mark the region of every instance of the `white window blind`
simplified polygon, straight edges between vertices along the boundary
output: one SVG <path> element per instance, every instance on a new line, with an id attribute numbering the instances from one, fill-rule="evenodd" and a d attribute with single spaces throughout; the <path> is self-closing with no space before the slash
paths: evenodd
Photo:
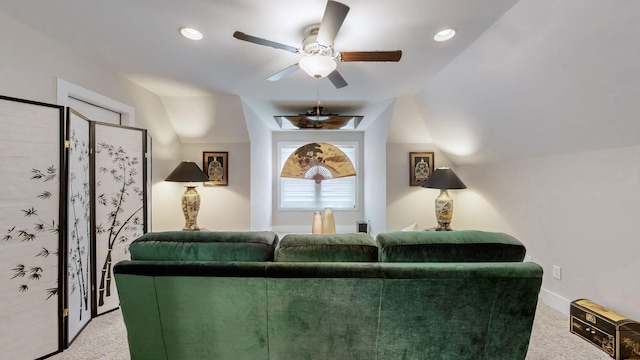
<path id="1" fill-rule="evenodd" d="M 280 197 L 280 209 L 321 209 L 326 207 L 330 207 L 334 209 L 345 209 L 352 210 L 356 208 L 356 203 L 357 185 L 356 176 L 324 180 L 318 183 L 312 180 L 287 178 L 283 178 L 279 177 Z M 279 175 L 287 159 L 296 149 L 305 144 L 305 142 L 293 143 L 278 143 L 278 148 L 279 154 L 278 161 Z M 347 143 L 332 143 L 347 155 L 357 170 L 357 143 L 353 142 Z"/>

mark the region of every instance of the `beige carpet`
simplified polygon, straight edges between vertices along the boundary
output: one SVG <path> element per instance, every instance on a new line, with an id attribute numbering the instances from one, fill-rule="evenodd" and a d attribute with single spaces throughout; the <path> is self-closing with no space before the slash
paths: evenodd
<path id="1" fill-rule="evenodd" d="M 599 360 L 612 359 L 606 353 L 585 341 L 569 331 L 569 321 L 568 316 L 540 302 L 538 305 L 528 352 L 526 359 L 529 360 Z"/>
<path id="2" fill-rule="evenodd" d="M 569 332 L 568 317 L 544 304 L 540 303 L 536 314 L 527 360 L 600 360 L 611 359 L 608 355 Z M 122 319 L 120 311 L 116 311 L 94 318 L 76 340 L 71 344 L 70 348 L 49 358 L 53 360 L 129 360 L 126 332 Z"/>

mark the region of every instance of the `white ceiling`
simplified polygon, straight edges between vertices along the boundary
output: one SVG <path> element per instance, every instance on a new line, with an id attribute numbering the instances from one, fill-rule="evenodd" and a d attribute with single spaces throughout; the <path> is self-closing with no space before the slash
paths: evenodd
<path id="1" fill-rule="evenodd" d="M 640 1 L 630 0 L 520 0 L 512 9 L 426 85 L 419 96 L 425 109 L 424 114 L 429 129 L 436 143 L 458 164 L 593 151 L 640 145 Z M 594 167 L 599 166 L 594 157 Z"/>
<path id="2" fill-rule="evenodd" d="M 273 128 L 272 116 L 289 110 L 298 113 L 312 107 L 319 98 L 327 110 L 368 115 L 367 111 L 398 97 L 415 96 L 418 111 L 426 123 L 431 139 L 458 163 L 485 161 L 640 145 L 640 0 L 340 0 L 351 8 L 334 44 L 337 51 L 403 50 L 400 63 L 338 63 L 338 69 L 350 86 L 336 90 L 327 79 L 316 80 L 299 71 L 275 83 L 264 78 L 298 61 L 300 55 L 238 40 L 232 37 L 234 30 L 300 48 L 303 28 L 321 20 L 327 0 L 106 0 L 0 0 L 1 12 L 115 70 L 161 97 L 171 117 L 206 102 L 213 93 L 217 100 L 216 111 L 228 115 L 231 107 L 241 109 L 240 101 L 229 101 L 235 94 Z M 458 36 L 448 43 L 436 43 L 431 39 L 436 30 L 450 26 L 458 28 Z M 191 42 L 179 36 L 178 27 L 191 25 L 204 33 L 203 41 Z M 415 114 L 415 105 L 409 104 L 410 113 Z M 191 135 L 179 133 L 183 141 Z"/>
<path id="3" fill-rule="evenodd" d="M 31 27 L 78 50 L 99 62 L 121 71 L 128 78 L 161 96 L 205 95 L 211 92 L 239 95 L 243 98 L 268 101 L 274 104 L 314 104 L 318 98 L 327 103 L 360 105 L 414 93 L 470 44 L 514 4 L 516 0 L 471 1 L 467 0 L 395 0 L 381 1 L 359 0 L 340 0 L 351 8 L 335 41 L 337 51 L 402 50 L 404 55 L 399 63 L 339 63 L 338 69 L 350 86 L 336 90 L 327 79 L 313 79 L 300 70 L 277 82 L 265 81 L 268 76 L 298 61 L 301 55 L 237 40 L 231 36 L 235 30 L 300 48 L 304 27 L 321 21 L 327 0 L 180 0 L 120 0 L 98 1 L 76 0 L 22 0 L 0 2 L 0 10 Z M 436 43 L 432 38 L 436 31 L 449 26 L 457 27 L 459 35 L 447 43 Z M 204 39 L 196 42 L 182 38 L 177 31 L 182 25 L 197 28 L 204 34 Z"/>

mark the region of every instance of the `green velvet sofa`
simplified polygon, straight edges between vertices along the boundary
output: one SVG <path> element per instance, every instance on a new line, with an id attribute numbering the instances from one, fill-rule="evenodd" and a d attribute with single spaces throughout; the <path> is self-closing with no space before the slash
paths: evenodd
<path id="1" fill-rule="evenodd" d="M 522 261 L 526 249 L 519 241 L 505 234 L 473 231 L 423 232 L 380 233 L 375 240 L 366 234 L 288 235 L 280 239 L 272 232 L 170 232 L 145 234 L 130 245 L 132 259 L 115 264 L 114 271 L 132 359 L 300 360 L 409 359 L 525 359 L 542 279 L 542 268 L 534 263 Z"/>

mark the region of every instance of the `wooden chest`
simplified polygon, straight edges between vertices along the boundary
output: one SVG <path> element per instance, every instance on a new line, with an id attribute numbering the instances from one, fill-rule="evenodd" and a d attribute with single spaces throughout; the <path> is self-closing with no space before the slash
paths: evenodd
<path id="1" fill-rule="evenodd" d="M 570 308 L 570 331 L 584 339 L 605 352 L 613 358 L 617 360 L 630 359 L 640 359 L 640 323 L 629 319 L 615 312 L 586 299 L 579 299 L 572 302 Z"/>

